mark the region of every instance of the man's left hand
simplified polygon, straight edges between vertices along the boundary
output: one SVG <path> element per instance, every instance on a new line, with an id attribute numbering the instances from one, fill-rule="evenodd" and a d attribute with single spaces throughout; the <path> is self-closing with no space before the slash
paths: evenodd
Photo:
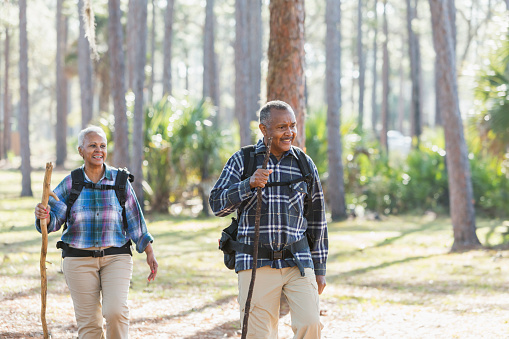
<path id="1" fill-rule="evenodd" d="M 319 295 L 322 294 L 323 291 L 326 285 L 326 280 L 324 275 L 316 275 L 316 280 L 318 287 L 318 291 Z"/>

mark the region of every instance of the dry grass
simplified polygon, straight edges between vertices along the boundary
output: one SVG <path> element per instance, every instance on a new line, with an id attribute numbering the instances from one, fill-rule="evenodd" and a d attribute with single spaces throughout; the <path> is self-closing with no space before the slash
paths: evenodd
<path id="1" fill-rule="evenodd" d="M 449 254 L 452 243 L 452 232 L 449 219 L 426 216 L 389 217 L 383 221 L 352 220 L 329 224 L 330 251 L 327 276 L 328 285 L 321 298 L 323 338 L 509 338 L 509 252 L 490 249 L 474 251 L 461 254 Z M 135 255 L 135 267 L 130 297 L 132 338 L 239 338 L 239 317 L 236 296 L 236 275 L 222 266 L 222 255 L 217 249 L 217 239 L 222 226 L 226 225 L 228 219 L 201 219 L 148 215 L 149 229 L 156 239 L 154 246 L 157 253 L 160 269 L 156 282 L 146 284 L 148 272 L 143 255 Z M 41 337 L 39 264 L 40 236 L 33 227 L 33 208 L 41 195 L 43 172 L 33 173 L 34 198 L 18 198 L 20 175 L 13 171 L 0 171 L 3 183 L 0 187 L 0 316 L 0 338 L 18 338 Z M 48 275 L 48 326 L 54 338 L 73 338 L 77 333 L 70 296 L 60 269 L 60 256 L 54 246 L 60 234 L 50 236 Z M 502 220 L 478 220 L 478 234 L 483 244 L 493 246 L 503 243 Z M 283 308 L 280 323 L 280 338 L 292 338 L 288 308 Z M 67 173 L 56 171 L 53 180 L 54 186 Z"/>

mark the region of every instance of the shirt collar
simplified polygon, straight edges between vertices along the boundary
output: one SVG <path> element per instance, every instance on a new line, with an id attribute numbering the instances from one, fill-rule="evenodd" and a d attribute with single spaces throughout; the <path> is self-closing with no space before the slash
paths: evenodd
<path id="1" fill-rule="evenodd" d="M 255 149 L 255 153 L 258 154 L 263 153 L 263 155 L 266 151 L 266 146 L 263 141 L 263 138 L 261 138 L 257 143 Z M 282 157 L 289 156 L 287 155 L 291 155 L 296 158 L 297 158 L 297 156 L 294 149 L 294 146 L 292 145 L 289 151 L 285 152 Z"/>
<path id="2" fill-rule="evenodd" d="M 111 181 L 113 180 L 112 173 L 112 167 L 108 166 L 109 165 L 104 164 L 105 170 L 103 175 L 99 181 L 103 180 L 104 179 Z M 84 176 L 86 180 L 91 181 L 86 174 L 84 170 L 84 163 L 81 167 L 82 171 L 83 169 Z"/>

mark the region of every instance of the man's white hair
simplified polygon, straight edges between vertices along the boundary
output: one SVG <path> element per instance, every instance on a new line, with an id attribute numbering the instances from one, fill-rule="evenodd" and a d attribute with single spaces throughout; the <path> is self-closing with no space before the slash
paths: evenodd
<path id="1" fill-rule="evenodd" d="M 78 136 L 78 146 L 83 148 L 84 146 L 84 140 L 87 135 L 92 132 L 96 133 L 100 136 L 107 140 L 106 134 L 105 133 L 103 129 L 97 126 L 92 125 L 88 127 L 80 131 L 80 132 Z"/>

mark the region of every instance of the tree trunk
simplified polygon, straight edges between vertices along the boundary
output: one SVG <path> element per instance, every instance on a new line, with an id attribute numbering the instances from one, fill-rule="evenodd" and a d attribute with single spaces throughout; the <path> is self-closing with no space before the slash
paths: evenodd
<path id="1" fill-rule="evenodd" d="M 455 10 L 454 4 L 450 5 L 450 0 L 429 0 L 431 12 L 434 45 L 436 54 L 439 78 L 437 92 L 443 93 L 439 97 L 443 118 L 445 134 L 447 170 L 448 174 L 451 220 L 453 225 L 454 241 L 451 251 L 461 251 L 480 247 L 480 243 L 476 235 L 475 214 L 473 203 L 473 193 L 470 168 L 468 157 L 468 152 L 464 137 L 463 126 L 459 106 L 453 33 L 452 27 L 453 23 L 451 19 L 454 14 L 448 11 Z"/>
<path id="2" fill-rule="evenodd" d="M 378 55 L 377 57 L 378 45 L 377 41 L 378 31 L 377 3 L 377 0 L 374 0 L 374 27 L 373 50 L 373 69 L 372 67 L 373 81 L 372 89 L 371 106 L 372 110 L 371 123 L 373 133 L 376 137 L 377 133 L 377 122 L 378 118 L 377 97 L 377 86 L 378 80 L 377 61 Z"/>
<path id="3" fill-rule="evenodd" d="M 82 128 L 87 127 L 92 119 L 93 115 L 93 96 L 92 73 L 92 61 L 90 55 L 90 47 L 88 39 L 85 36 L 85 21 L 83 15 L 83 10 L 84 4 L 83 0 L 78 0 L 79 26 L 78 49 L 78 71 L 80 84 L 80 88 L 82 117 Z"/>
<path id="4" fill-rule="evenodd" d="M 3 141 L 3 155 L 6 159 L 9 151 L 10 151 L 11 131 L 11 112 L 9 88 L 9 78 L 10 56 L 10 38 L 9 31 L 8 27 L 5 27 L 4 64 L 5 62 L 4 81 L 4 88 L 3 106 L 4 110 Z"/>
<path id="5" fill-rule="evenodd" d="M 123 38 L 121 19 L 120 0 L 108 0 L 109 15 L 108 28 L 110 67 L 110 73 L 112 88 L 115 121 L 114 128 L 114 166 L 119 167 L 125 167 L 130 165 L 128 131 L 128 124 L 126 112 L 125 89 L 125 76 L 124 53 L 122 48 Z"/>
<path id="6" fill-rule="evenodd" d="M 172 78 L 171 74 L 172 62 L 172 31 L 174 12 L 174 0 L 167 0 L 167 4 L 165 18 L 164 43 L 164 51 L 163 74 L 163 95 L 171 95 L 172 91 Z"/>
<path id="7" fill-rule="evenodd" d="M 382 104 L 382 113 L 381 111 L 382 119 L 382 128 L 380 137 L 380 141 L 382 148 L 385 152 L 388 152 L 388 144 L 387 140 L 389 108 L 389 96 L 390 92 L 389 81 L 390 66 L 389 64 L 388 41 L 388 30 L 387 13 L 386 15 L 387 7 L 387 0 L 384 0 L 383 25 L 384 40 L 383 47 L 383 57 L 382 80 L 383 89 Z"/>
<path id="8" fill-rule="evenodd" d="M 136 14 L 133 19 L 137 22 L 137 28 L 135 37 L 137 41 L 136 48 L 134 70 L 133 89 L 135 96 L 134 112 L 133 135 L 133 160 L 131 168 L 136 179 L 134 182 L 134 190 L 142 208 L 144 207 L 143 180 L 143 173 L 142 168 L 144 147 L 143 146 L 143 139 L 144 113 L 143 109 L 144 99 L 143 93 L 145 78 L 146 50 L 147 30 L 147 0 L 136 0 Z"/>
<path id="9" fill-rule="evenodd" d="M 359 71 L 359 91 L 358 114 L 358 127 L 359 131 L 363 131 L 364 109 L 364 104 L 365 82 L 365 69 L 366 65 L 363 48 L 362 35 L 362 0 L 358 0 L 358 9 L 357 14 L 358 18 L 357 25 L 357 59 Z"/>
<path id="10" fill-rule="evenodd" d="M 127 21 L 126 28 L 127 62 L 127 91 L 134 91 L 135 72 L 136 62 L 136 57 L 138 45 L 141 41 L 137 40 L 139 36 L 138 33 L 138 29 L 140 24 L 137 20 L 138 13 L 137 12 L 141 5 L 138 0 L 129 0 L 128 5 Z"/>
<path id="11" fill-rule="evenodd" d="M 67 20 L 62 12 L 63 2 L 65 0 L 57 0 L 57 12 L 56 19 L 57 39 L 56 62 L 56 89 L 57 103 L 56 132 L 56 166 L 63 166 L 67 156 L 67 120 L 68 98 L 68 84 L 64 69 L 65 67 L 65 60 L 67 40 Z"/>
<path id="12" fill-rule="evenodd" d="M 21 161 L 22 186 L 21 195 L 22 197 L 29 196 L 33 196 L 31 185 L 31 174 L 30 151 L 29 136 L 30 138 L 29 127 L 29 103 L 28 80 L 28 49 L 27 28 L 26 5 L 26 0 L 19 0 L 19 72 L 20 94 L 20 103 L 18 124 L 19 126 Z"/>
<path id="13" fill-rule="evenodd" d="M 236 0 L 235 6 L 235 12 L 236 22 L 235 27 L 236 31 L 235 44 L 235 110 L 239 125 L 240 137 L 241 146 L 252 144 L 250 126 L 250 116 L 249 99 L 251 94 L 249 76 L 249 59 L 248 18 L 248 0 Z"/>
<path id="14" fill-rule="evenodd" d="M 248 68 L 249 70 L 250 91 L 248 92 L 249 100 L 249 112 L 248 116 L 250 121 L 258 121 L 257 112 L 260 107 L 261 83 L 261 72 L 262 50 L 262 5 L 261 0 L 248 0 L 248 28 L 249 36 L 248 34 L 249 64 Z"/>
<path id="15" fill-rule="evenodd" d="M 204 40 L 203 63 L 204 70 L 203 71 L 203 98 L 211 98 L 213 105 L 219 107 L 219 78 L 217 72 L 217 56 L 215 52 L 215 25 L 214 4 L 214 0 L 207 0 L 206 5 L 206 10 L 204 30 Z"/>
<path id="16" fill-rule="evenodd" d="M 106 54 L 101 57 L 101 61 L 98 64 L 98 76 L 100 80 L 101 86 L 99 96 L 99 112 L 105 112 L 110 113 L 110 103 L 111 85 L 110 72 L 109 68 L 110 64 L 109 57 L 109 50 Z"/>
<path id="17" fill-rule="evenodd" d="M 268 54 L 267 100 L 281 100 L 287 102 L 293 109 L 296 116 L 298 133 L 296 139 L 293 144 L 305 150 L 305 117 L 306 113 L 305 100 L 305 85 L 304 66 L 305 62 L 304 41 L 304 25 L 305 15 L 304 0 L 272 0 L 269 5 L 270 13 L 270 34 Z"/>
<path id="18" fill-rule="evenodd" d="M 505 0 L 507 10 L 509 10 L 509 0 Z"/>
<path id="19" fill-rule="evenodd" d="M 346 211 L 343 167 L 342 158 L 342 144 L 340 132 L 341 86 L 341 2 L 336 0 L 327 0 L 326 7 L 326 24 L 327 28 L 326 39 L 326 71 L 327 105 L 327 127 L 329 174 L 327 185 L 327 191 L 329 203 L 333 220 L 340 220 L 346 218 Z"/>
<path id="20" fill-rule="evenodd" d="M 396 123 L 396 129 L 398 130 L 403 134 L 405 134 L 404 130 L 405 112 L 405 76 L 404 67 L 403 63 L 400 63 L 399 68 L 399 89 L 398 102 L 398 106 L 397 110 L 398 116 Z M 405 44 L 404 37 L 402 34 L 402 42 L 401 55 L 403 60 Z"/>
<path id="21" fill-rule="evenodd" d="M 417 19 L 417 0 L 415 0 L 415 4 L 413 4 L 413 0 L 406 0 L 407 14 L 407 23 L 409 58 L 410 56 L 410 71 L 412 84 L 410 117 L 411 127 L 411 132 L 410 134 L 413 140 L 413 145 L 418 147 L 420 138 L 422 131 L 422 127 L 421 123 L 422 119 L 422 111 L 421 86 L 420 88 L 421 80 L 421 57 L 420 52 L 419 37 L 413 30 L 412 21 Z"/>
<path id="22" fill-rule="evenodd" d="M 148 88 L 148 98 L 150 104 L 154 103 L 153 102 L 153 97 L 154 77 L 154 73 L 155 75 L 154 68 L 155 45 L 156 41 L 155 40 L 156 36 L 155 31 L 155 12 L 155 0 L 151 0 L 152 9 L 151 18 L 151 37 L 150 42 L 151 40 L 150 61 L 150 76 Z"/>

